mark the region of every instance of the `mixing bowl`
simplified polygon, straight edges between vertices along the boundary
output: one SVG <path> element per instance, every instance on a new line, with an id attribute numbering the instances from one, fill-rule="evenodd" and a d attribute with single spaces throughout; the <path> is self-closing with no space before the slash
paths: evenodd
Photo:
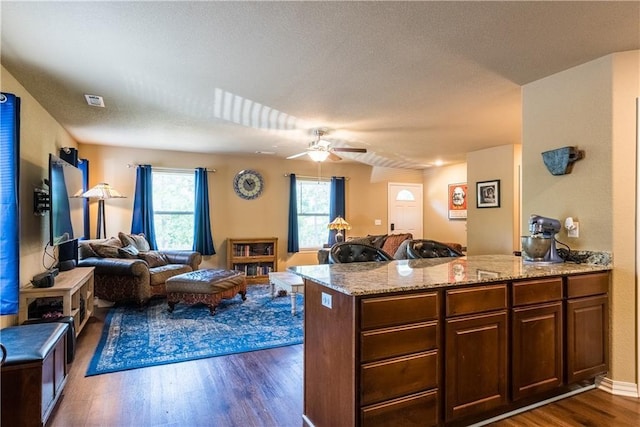
<path id="1" fill-rule="evenodd" d="M 553 239 L 534 236 L 521 236 L 522 251 L 522 255 L 526 260 L 537 261 L 543 261 L 544 257 L 550 250 Z"/>

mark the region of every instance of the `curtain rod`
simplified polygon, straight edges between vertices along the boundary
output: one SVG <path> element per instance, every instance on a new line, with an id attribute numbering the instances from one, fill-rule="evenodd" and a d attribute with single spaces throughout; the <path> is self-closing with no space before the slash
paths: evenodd
<path id="1" fill-rule="evenodd" d="M 312 179 L 329 180 L 332 178 L 330 177 L 315 176 L 305 175 L 300 175 L 296 174 L 296 177 L 306 179 Z M 291 173 L 286 173 L 282 176 L 286 177 L 289 177 Z M 347 177 L 343 177 L 346 179 L 344 180 L 348 180 L 351 178 Z"/>
<path id="2" fill-rule="evenodd" d="M 190 172 L 195 170 L 195 168 L 189 169 L 191 168 L 180 168 L 160 167 L 152 166 L 152 170 L 171 172 L 169 171 L 178 172 Z M 214 173 L 218 171 L 214 168 L 206 168 L 204 169 L 208 172 Z M 127 164 L 128 169 L 129 168 L 134 168 L 140 165 L 141 164 Z"/>

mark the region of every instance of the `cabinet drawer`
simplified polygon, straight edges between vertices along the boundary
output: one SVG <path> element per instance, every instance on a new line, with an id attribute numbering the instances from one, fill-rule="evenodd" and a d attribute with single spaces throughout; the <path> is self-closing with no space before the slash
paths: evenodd
<path id="1" fill-rule="evenodd" d="M 413 426 L 420 427 L 434 426 L 438 424 L 438 416 L 437 401 L 438 393 L 437 390 L 421 393 L 404 398 L 386 402 L 380 404 L 367 407 L 361 409 L 361 427 L 379 427 L 400 426 L 409 427 Z"/>
<path id="2" fill-rule="evenodd" d="M 514 282 L 512 290 L 513 305 L 516 306 L 557 301 L 562 299 L 562 278 L 558 277 L 554 278 L 519 282 Z"/>
<path id="3" fill-rule="evenodd" d="M 426 293 L 398 296 L 370 298 L 361 300 L 361 329 L 370 329 L 395 326 L 405 324 L 423 322 L 437 319 L 438 315 L 437 292 Z"/>
<path id="4" fill-rule="evenodd" d="M 483 286 L 461 289 L 449 290 L 446 294 L 446 317 L 453 316 L 477 313 L 505 309 L 507 306 L 507 295 L 506 284 L 496 284 L 498 285 Z"/>
<path id="5" fill-rule="evenodd" d="M 438 383 L 438 354 L 436 350 L 430 352 L 363 365 L 361 369 L 361 406 L 372 404 L 436 388 Z"/>
<path id="6" fill-rule="evenodd" d="M 601 273 L 572 276 L 567 276 L 567 297 L 571 298 L 587 296 L 607 293 L 609 285 L 609 272 L 605 272 Z"/>
<path id="7" fill-rule="evenodd" d="M 438 335 L 437 322 L 433 322 L 416 324 L 414 325 L 391 328 L 369 331 L 361 333 L 361 360 L 363 363 L 420 352 L 431 350 L 437 348 L 438 342 Z"/>

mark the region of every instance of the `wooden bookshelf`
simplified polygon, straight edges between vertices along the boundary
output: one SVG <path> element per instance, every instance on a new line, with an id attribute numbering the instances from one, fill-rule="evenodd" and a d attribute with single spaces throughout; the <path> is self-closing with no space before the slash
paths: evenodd
<path id="1" fill-rule="evenodd" d="M 269 273 L 277 271 L 277 256 L 278 252 L 277 247 L 278 239 L 274 237 L 269 238 L 232 238 L 228 239 L 227 250 L 227 269 L 245 272 L 248 284 L 269 283 Z"/>

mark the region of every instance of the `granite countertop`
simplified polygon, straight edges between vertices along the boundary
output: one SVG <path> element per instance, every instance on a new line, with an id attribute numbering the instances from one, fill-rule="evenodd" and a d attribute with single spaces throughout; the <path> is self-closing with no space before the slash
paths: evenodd
<path id="1" fill-rule="evenodd" d="M 290 267 L 289 271 L 347 295 L 358 296 L 404 291 L 439 288 L 478 283 L 586 273 L 611 270 L 610 259 L 604 256 L 606 262 L 577 264 L 573 263 L 547 264 L 536 264 L 524 263 L 521 257 L 506 255 L 477 255 L 457 258 L 438 258 L 357 263 L 296 266 Z"/>

